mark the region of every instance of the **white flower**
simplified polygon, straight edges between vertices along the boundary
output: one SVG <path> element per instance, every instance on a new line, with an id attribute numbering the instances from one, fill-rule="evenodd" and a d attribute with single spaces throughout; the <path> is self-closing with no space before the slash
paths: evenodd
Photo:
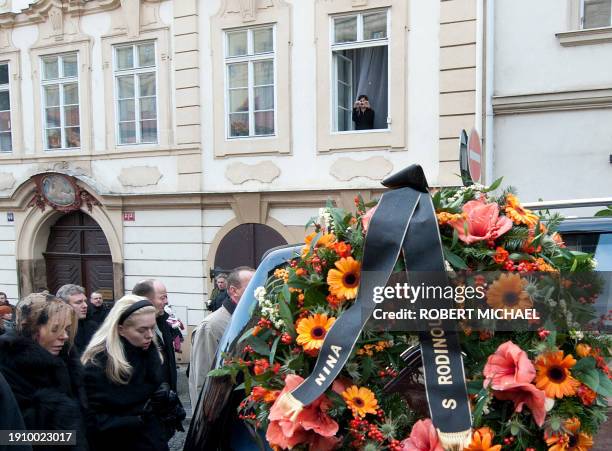
<path id="1" fill-rule="evenodd" d="M 553 408 L 555 403 L 555 399 L 546 397 L 544 406 L 546 411 L 548 412 L 549 411 Z"/>
<path id="2" fill-rule="evenodd" d="M 584 334 L 582 331 L 578 330 L 570 330 L 569 333 L 571 338 L 577 340 L 581 340 L 584 338 Z"/>
<path id="3" fill-rule="evenodd" d="M 262 286 L 260 286 L 255 289 L 254 294 L 255 298 L 261 303 L 264 299 L 266 294 L 266 291 L 264 287 Z"/>

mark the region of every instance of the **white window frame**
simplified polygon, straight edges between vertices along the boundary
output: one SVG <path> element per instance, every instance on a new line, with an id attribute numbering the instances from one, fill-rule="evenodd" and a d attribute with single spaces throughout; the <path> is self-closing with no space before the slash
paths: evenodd
<path id="1" fill-rule="evenodd" d="M 585 0 L 580 0 L 579 11 L 579 17 L 580 29 L 585 30 L 589 30 L 594 28 L 585 28 L 584 26 L 585 14 L 584 15 L 585 8 Z M 611 12 L 610 23 L 605 27 L 611 27 L 612 25 L 612 0 L 608 0 L 611 4 Z"/>
<path id="2" fill-rule="evenodd" d="M 276 24 L 267 24 L 248 27 L 244 27 L 225 30 L 223 38 L 224 74 L 224 93 L 225 137 L 226 141 L 242 140 L 247 139 L 264 139 L 274 137 L 278 134 L 277 126 L 278 122 L 277 117 L 278 107 L 277 95 L 276 28 Z M 254 82 L 254 76 L 253 63 L 260 61 L 267 61 L 272 60 L 273 70 L 274 128 L 274 133 L 263 135 L 255 135 Z M 247 63 L 248 94 L 249 136 L 231 136 L 230 118 L 229 77 L 229 66 L 234 63 Z M 228 40 L 231 33 L 247 31 L 247 55 L 228 57 Z M 255 54 L 254 49 L 253 34 L 255 30 L 272 28 L 272 51 Z M 268 110 L 257 110 L 260 111 L 270 111 Z"/>
<path id="3" fill-rule="evenodd" d="M 10 82 L 11 74 L 11 65 L 9 61 L 0 61 L 0 65 L 6 65 L 8 74 L 8 82 L 5 84 L 0 84 L 0 92 L 4 91 L 8 92 L 9 98 L 9 127 L 8 132 L 10 134 L 11 150 L 5 150 L 0 148 L 0 154 L 9 154 L 13 152 L 13 129 L 12 125 L 13 117 L 13 100 L 11 92 L 11 80 Z M 6 110 L 0 110 L 1 112 L 8 111 Z M 8 131 L 3 131 L 1 132 L 5 133 Z"/>
<path id="4" fill-rule="evenodd" d="M 341 131 L 337 130 L 338 126 L 337 109 L 338 111 L 337 72 L 337 63 L 334 54 L 337 51 L 357 49 L 371 47 L 386 46 L 388 58 L 390 54 L 391 44 L 390 32 L 392 28 L 390 8 L 385 8 L 368 10 L 357 12 L 345 13 L 330 15 L 329 29 L 331 82 L 331 86 L 332 92 L 330 96 L 330 115 L 331 119 L 330 124 L 331 128 L 330 133 L 333 135 L 363 133 L 385 133 L 391 131 L 391 124 L 389 115 L 391 99 L 391 81 L 390 70 L 387 71 L 388 88 L 387 93 L 387 128 L 364 130 L 351 130 Z M 366 40 L 363 39 L 363 17 L 366 16 L 380 13 L 385 11 L 387 16 L 386 33 L 386 37 Z M 356 41 L 335 44 L 335 20 L 341 18 L 346 18 L 349 17 L 357 17 L 357 32 Z"/>
<path id="5" fill-rule="evenodd" d="M 158 145 L 160 142 L 160 128 L 159 87 L 159 76 L 158 74 L 159 64 L 157 39 L 150 39 L 141 41 L 120 43 L 111 45 L 113 69 L 112 74 L 115 118 L 114 122 L 115 134 L 115 143 L 117 147 L 132 146 L 145 146 Z M 120 120 L 118 82 L 118 77 L 125 76 L 132 75 L 134 81 L 135 121 L 135 130 L 136 142 L 132 143 L 121 143 L 120 128 Z M 140 124 L 142 120 L 141 115 L 140 102 L 141 100 L 139 79 L 138 75 L 148 73 L 153 73 L 155 77 L 155 89 L 156 137 L 155 141 L 142 141 L 142 134 Z M 121 48 L 132 47 L 133 59 L 135 65 L 138 60 L 137 46 L 151 43 L 154 45 L 155 66 L 151 66 L 125 69 L 118 69 L 117 58 L 117 49 Z"/>
<path id="6" fill-rule="evenodd" d="M 83 139 L 81 95 L 81 87 L 79 74 L 80 62 L 80 56 L 78 51 L 69 51 L 67 52 L 41 55 L 39 59 L 40 75 L 40 89 L 42 128 L 42 135 L 43 151 L 48 152 L 81 150 Z M 65 121 L 64 84 L 72 84 L 72 82 L 77 84 L 79 118 L 79 147 L 69 147 L 65 146 L 67 138 L 65 135 L 65 130 L 66 126 Z M 59 98 L 60 120 L 60 131 L 61 147 L 55 148 L 51 148 L 47 146 L 47 135 L 46 106 L 45 86 L 50 86 L 57 85 L 60 87 L 58 94 Z M 44 59 L 51 57 L 58 57 L 58 78 L 45 81 Z M 76 76 L 65 77 L 63 73 L 63 60 L 60 64 L 60 59 L 70 55 L 75 55 L 77 68 Z"/>

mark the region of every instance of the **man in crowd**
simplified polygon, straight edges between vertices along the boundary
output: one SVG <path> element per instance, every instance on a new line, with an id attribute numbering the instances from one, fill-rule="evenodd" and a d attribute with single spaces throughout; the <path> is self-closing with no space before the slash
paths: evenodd
<path id="1" fill-rule="evenodd" d="M 252 268 L 242 266 L 233 270 L 227 278 L 227 290 L 228 296 L 223 302 L 222 306 L 214 312 L 207 316 L 193 332 L 190 364 L 189 383 L 189 389 L 192 407 L 196 406 L 199 394 L 209 371 L 211 370 L 215 359 L 220 340 L 242 295 L 255 272 Z"/>
<path id="2" fill-rule="evenodd" d="M 66 284 L 59 288 L 56 296 L 71 306 L 74 310 L 76 314 L 78 322 L 77 331 L 74 342 L 76 348 L 81 355 L 97 329 L 97 323 L 87 319 L 87 298 L 83 287 L 73 284 Z"/>
<path id="3" fill-rule="evenodd" d="M 216 276 L 215 281 L 217 289 L 214 297 L 210 300 L 209 311 L 213 312 L 219 309 L 222 305 L 224 300 L 228 297 L 227 290 L 227 274 L 221 273 Z"/>
<path id="4" fill-rule="evenodd" d="M 168 303 L 168 298 L 166 286 L 161 281 L 154 279 L 146 279 L 137 283 L 132 290 L 132 294 L 147 298 L 154 305 L 157 314 L 155 331 L 163 358 L 162 369 L 162 374 L 165 382 L 169 384 L 170 388 L 176 396 L 177 390 L 177 375 L 176 358 L 174 350 L 172 329 L 167 321 L 169 314 L 164 310 Z M 173 430 L 166 429 L 165 433 L 168 439 L 172 437 L 176 430 L 183 430 L 179 420 Z"/>
<path id="5" fill-rule="evenodd" d="M 98 292 L 94 292 L 90 294 L 90 299 L 88 311 L 88 318 L 100 325 L 103 323 L 110 310 L 111 309 L 104 305 L 103 298 L 102 294 Z"/>
<path id="6" fill-rule="evenodd" d="M 10 304 L 7 297 L 6 293 L 0 291 L 0 334 L 8 332 L 14 328 L 14 323 L 15 307 Z"/>

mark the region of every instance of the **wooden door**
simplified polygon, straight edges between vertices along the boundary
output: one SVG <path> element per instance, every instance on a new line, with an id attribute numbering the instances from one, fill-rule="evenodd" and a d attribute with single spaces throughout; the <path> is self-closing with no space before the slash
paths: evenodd
<path id="1" fill-rule="evenodd" d="M 103 295 L 105 300 L 111 300 L 113 295 L 113 265 L 109 245 L 101 228 L 91 217 L 79 211 L 63 215 L 51 228 L 46 251 L 44 255 L 46 264 L 47 286 L 51 293 L 55 293 L 64 284 L 72 283 L 85 287 L 88 296 L 94 291 L 100 291 Z"/>
<path id="2" fill-rule="evenodd" d="M 221 241 L 215 255 L 215 268 L 229 271 L 238 266 L 249 266 L 255 268 L 259 265 L 262 257 L 266 251 L 274 247 L 287 244 L 283 237 L 276 231 L 270 227 L 262 224 L 248 223 L 239 226 L 231 230 Z"/>

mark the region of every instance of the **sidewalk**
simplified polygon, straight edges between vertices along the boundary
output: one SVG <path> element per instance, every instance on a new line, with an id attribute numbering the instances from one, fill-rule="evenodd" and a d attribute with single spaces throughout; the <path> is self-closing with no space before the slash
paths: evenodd
<path id="1" fill-rule="evenodd" d="M 187 414 L 186 418 L 183 422 L 183 427 L 186 432 L 177 432 L 172 439 L 168 443 L 170 451 L 182 451 L 184 443 L 192 416 L 192 407 L 190 401 L 188 386 L 188 380 L 185 373 L 187 366 L 186 364 L 179 364 L 177 371 L 178 375 L 177 380 L 177 388 L 179 397 Z"/>

